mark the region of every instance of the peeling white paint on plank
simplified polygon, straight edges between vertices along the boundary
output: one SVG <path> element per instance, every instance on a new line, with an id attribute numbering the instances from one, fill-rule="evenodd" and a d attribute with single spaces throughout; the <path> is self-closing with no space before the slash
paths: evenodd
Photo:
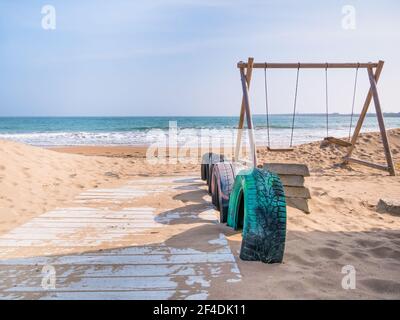
<path id="1" fill-rule="evenodd" d="M 147 264 L 177 264 L 208 263 L 212 263 L 235 262 L 233 255 L 231 253 L 227 254 L 221 253 L 204 253 L 202 254 L 192 254 L 170 255 L 99 255 L 92 255 L 88 254 L 84 255 L 71 255 L 56 257 L 35 257 L 0 260 L 0 265 L 55 265 L 68 264 L 72 265 L 81 264 L 94 264 L 101 265 L 108 264 L 112 265 Z"/>
<path id="2" fill-rule="evenodd" d="M 116 267 L 113 265 L 103 265 L 99 266 L 85 265 L 79 265 L 72 268 L 68 265 L 61 265 L 56 268 L 57 278 L 64 278 L 72 276 L 79 278 L 82 277 L 134 277 L 165 276 L 192 276 L 200 274 L 197 264 L 178 264 L 174 265 L 125 265 Z M 0 275 L 2 279 L 11 278 L 16 279 L 16 276 L 19 276 L 19 280 L 23 277 L 30 279 L 33 278 L 42 278 L 41 267 L 39 266 L 23 265 L 0 266 Z M 226 263 L 222 266 L 219 262 L 215 264 L 205 264 L 204 267 L 210 271 L 210 274 L 217 275 L 232 275 L 232 273 L 239 273 L 239 271 L 234 269 L 236 267 L 236 263 Z"/>
<path id="3" fill-rule="evenodd" d="M 220 235 L 215 239 L 201 245 L 201 249 L 170 247 L 163 243 L 149 246 L 135 245 L 135 237 L 139 235 L 151 236 L 158 228 L 164 228 L 177 219 L 194 219 L 200 222 L 216 222 L 216 212 L 206 204 L 203 210 L 188 212 L 165 210 L 166 214 L 155 215 L 155 211 L 152 207 L 130 208 L 115 211 L 108 208 L 93 208 L 81 206 L 53 210 L 15 229 L 0 239 L 0 297 L 24 298 L 28 297 L 50 299 L 165 299 L 174 297 L 184 299 L 198 298 L 204 299 L 208 297 L 207 287 L 213 284 L 211 279 L 222 277 L 228 281 L 240 281 L 240 272 L 230 249 L 224 236 Z M 200 183 L 198 178 L 177 177 L 179 178 L 143 179 L 123 188 L 85 191 L 77 200 L 84 205 L 96 202 L 104 202 L 119 203 L 134 197 L 146 195 L 163 190 L 171 190 L 171 184 L 178 186 L 177 190 L 196 190 L 190 183 Z M 55 291 L 45 291 L 40 287 L 41 273 L 37 271 L 45 265 L 53 265 L 57 271 L 57 286 Z M 99 246 L 106 242 L 110 242 L 123 247 L 79 254 L 58 254 L 62 248 L 89 247 Z M 24 252 L 28 248 L 36 248 L 45 256 L 22 258 L 13 258 L 12 253 Z M 183 222 L 182 231 L 188 230 Z"/>

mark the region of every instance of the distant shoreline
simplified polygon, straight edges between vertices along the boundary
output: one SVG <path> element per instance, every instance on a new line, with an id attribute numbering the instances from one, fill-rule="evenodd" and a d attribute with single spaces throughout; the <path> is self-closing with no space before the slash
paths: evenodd
<path id="1" fill-rule="evenodd" d="M 144 115 L 131 115 L 123 116 L 119 115 L 111 116 L 113 115 L 86 116 L 88 115 L 80 116 L 41 116 L 0 116 L 0 119 L 14 118 L 18 119 L 29 118 L 49 118 L 60 119 L 65 118 L 69 119 L 78 118 L 94 118 L 92 119 L 101 118 L 178 118 L 176 119 L 183 118 L 240 118 L 236 115 L 226 115 L 228 116 L 220 115 L 162 115 L 158 116 Z M 326 116 L 326 113 L 296 113 L 296 116 Z M 386 117 L 400 118 L 400 112 L 395 113 L 395 112 L 382 113 Z M 291 116 L 294 114 L 288 113 L 273 113 L 269 116 Z M 329 113 L 328 116 L 351 116 L 351 114 L 339 113 Z M 374 117 L 377 115 L 374 113 L 367 113 L 366 117 Z M 252 114 L 257 117 L 264 116 L 266 114 Z M 356 117 L 360 116 L 359 112 L 352 115 Z"/>
<path id="2" fill-rule="evenodd" d="M 0 118 L 0 139 L 7 139 L 39 146 L 113 145 L 151 145 L 175 136 L 179 144 L 197 144 L 199 139 L 204 140 L 218 142 L 217 140 L 231 141 L 233 143 L 238 125 L 238 117 L 195 117 L 96 117 L 88 118 L 82 117 Z M 257 144 L 261 145 L 266 144 L 270 141 L 271 146 L 284 146 L 290 144 L 293 115 L 274 115 L 270 117 L 268 122 L 265 115 L 255 115 L 253 119 Z M 327 136 L 326 114 L 296 115 L 294 127 L 293 144 L 296 145 L 317 140 Z M 348 137 L 350 131 L 354 130 L 358 116 L 352 117 L 344 115 L 330 115 L 328 135 L 339 137 Z M 376 118 L 372 115 L 368 115 L 364 122 L 362 132 L 379 131 Z M 385 122 L 387 129 L 400 128 L 400 117 L 386 117 Z"/>

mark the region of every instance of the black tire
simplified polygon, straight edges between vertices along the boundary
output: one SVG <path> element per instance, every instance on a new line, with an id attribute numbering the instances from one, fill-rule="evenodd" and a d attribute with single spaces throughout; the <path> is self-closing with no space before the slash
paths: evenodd
<path id="1" fill-rule="evenodd" d="M 240 255 L 241 260 L 256 261 L 261 261 L 267 263 L 281 263 L 283 259 L 285 245 L 286 231 L 286 204 L 284 191 L 279 177 L 271 172 L 256 168 L 252 168 L 240 171 L 235 179 L 234 185 L 230 197 L 228 216 L 228 225 L 237 230 L 243 227 L 243 236 Z"/>
<path id="2" fill-rule="evenodd" d="M 220 212 L 220 223 L 225 223 L 227 220 L 229 204 L 229 200 L 230 194 L 233 188 L 234 182 L 234 171 L 231 163 L 227 162 L 219 162 L 221 163 L 214 164 L 212 178 L 212 197 L 213 203 Z"/>
<path id="3" fill-rule="evenodd" d="M 207 173 L 209 170 L 209 165 L 210 153 L 206 153 L 202 156 L 201 167 L 201 178 L 204 182 L 205 181 L 207 180 Z"/>
<path id="4" fill-rule="evenodd" d="M 224 160 L 224 156 L 222 155 L 217 154 L 213 153 L 210 153 L 209 165 L 208 170 L 207 177 L 208 193 L 212 195 L 212 176 L 213 168 L 216 163 L 223 162 Z"/>
<path id="5" fill-rule="evenodd" d="M 212 181 L 212 186 L 211 195 L 212 203 L 216 208 L 219 212 L 220 209 L 218 199 L 218 188 L 216 179 L 214 179 L 214 175 L 213 174 Z M 215 167 L 214 165 L 214 170 L 212 171 L 215 171 Z"/>

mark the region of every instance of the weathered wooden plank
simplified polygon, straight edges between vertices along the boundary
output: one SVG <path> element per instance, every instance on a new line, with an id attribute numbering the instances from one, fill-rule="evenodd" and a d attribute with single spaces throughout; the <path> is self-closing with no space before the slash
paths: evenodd
<path id="1" fill-rule="evenodd" d="M 291 175 L 306 176 L 310 176 L 309 170 L 307 166 L 308 165 L 303 164 L 285 163 L 264 163 L 264 169 L 268 170 L 275 173 L 279 175 Z"/>
<path id="2" fill-rule="evenodd" d="M 329 143 L 334 144 L 341 146 L 348 147 L 352 146 L 352 144 L 350 142 L 340 139 L 333 137 L 327 137 L 323 140 Z"/>
<path id="3" fill-rule="evenodd" d="M 114 277 L 92 277 L 82 278 L 75 282 L 64 278 L 57 278 L 57 285 L 56 289 L 58 292 L 67 291 L 88 291 L 88 287 L 92 291 L 136 290 L 151 289 L 155 290 L 162 289 L 175 289 L 177 285 L 173 277 L 162 276 L 152 277 Z M 36 278 L 32 278 L 29 284 L 19 283 L 11 288 L 6 289 L 5 292 L 28 292 L 43 291 L 41 284 L 41 279 Z"/>
<path id="4" fill-rule="evenodd" d="M 294 150 L 294 148 L 275 148 L 267 147 L 267 150 L 271 152 L 290 152 Z"/>
<path id="5" fill-rule="evenodd" d="M 307 187 L 296 187 L 284 186 L 285 196 L 288 198 L 292 197 L 299 198 L 310 199 L 311 197 L 311 195 Z"/>
<path id="6" fill-rule="evenodd" d="M 351 144 L 352 144 L 348 149 L 347 157 L 351 157 L 352 153 L 354 149 L 364 121 L 366 116 L 373 97 L 373 93 L 371 87 L 369 90 L 362 109 L 351 139 Z M 385 61 L 379 61 L 378 65 L 376 68 L 374 77 L 375 79 L 375 83 L 377 83 L 380 77 L 383 68 L 384 62 Z"/>
<path id="7" fill-rule="evenodd" d="M 378 120 L 380 131 L 381 137 L 383 144 L 385 155 L 387 162 L 387 167 L 390 175 L 394 176 L 396 175 L 395 168 L 393 160 L 389 142 L 386 131 L 379 97 L 377 88 L 377 84 L 375 78 L 372 68 L 369 68 L 368 70 L 371 87 L 373 97 L 375 106 L 376 114 Z"/>
<path id="8" fill-rule="evenodd" d="M 249 90 L 246 80 L 246 76 L 244 72 L 244 69 L 240 69 L 241 80 L 242 84 L 243 96 L 245 108 L 245 114 L 246 118 L 250 149 L 251 157 L 253 162 L 253 166 L 257 168 L 257 157 L 255 141 L 252 117 L 250 105 Z"/>
<path id="9" fill-rule="evenodd" d="M 279 175 L 280 178 L 283 185 L 286 186 L 300 187 L 304 186 L 304 178 L 303 176 L 293 175 Z"/>
<path id="10" fill-rule="evenodd" d="M 26 227 L 57 227 L 64 228 L 62 227 L 83 228 L 89 228 L 100 227 L 104 229 L 109 228 L 125 227 L 142 228 L 153 228 L 162 227 L 162 224 L 155 223 L 141 223 L 141 224 L 130 222 L 132 223 L 120 222 L 111 222 L 113 221 L 107 222 L 71 222 L 67 223 L 63 221 L 49 221 L 45 223 L 36 220 L 33 222 L 29 222 L 23 225 Z"/>
<path id="11" fill-rule="evenodd" d="M 120 291 L 115 291 L 98 291 L 90 292 L 92 291 L 80 292 L 73 291 L 69 292 L 56 292 L 50 291 L 41 299 L 52 300 L 119 300 L 164 300 L 172 298 L 175 295 L 185 295 L 182 291 L 170 290 L 162 290 Z M 202 294 L 196 295 L 196 298 L 205 300 L 208 296 L 206 292 Z"/>
<path id="12" fill-rule="evenodd" d="M 150 265 L 123 265 L 116 268 L 112 265 L 101 265 L 97 266 L 89 265 L 80 265 L 74 268 L 70 268 L 68 265 L 62 265 L 57 268 L 57 279 L 67 278 L 73 274 L 75 278 L 90 277 L 105 277 L 109 276 L 118 277 L 137 277 L 160 276 L 192 276 L 199 275 L 196 264 L 154 265 L 148 264 Z M 5 280 L 7 278 L 18 278 L 19 282 L 24 281 L 28 281 L 34 278 L 42 278 L 43 276 L 42 272 L 37 271 L 42 267 L 34 265 L 35 266 L 24 265 L 14 266 L 14 265 L 7 268 L 0 269 L 0 274 L 1 280 Z M 235 263 L 227 263 L 223 262 L 224 267 L 221 269 L 221 263 L 207 264 L 205 266 L 209 267 L 214 275 L 231 275 L 241 274 Z"/>
<path id="13" fill-rule="evenodd" d="M 24 258 L 6 259 L 0 260 L 0 265 L 25 265 L 38 264 L 43 265 L 48 264 L 55 265 L 121 265 L 166 264 L 170 265 L 171 264 L 216 263 L 235 262 L 235 257 L 230 253 L 228 254 L 208 252 L 200 254 L 163 255 L 99 255 L 74 255 L 54 257 L 32 257 Z"/>
<path id="14" fill-rule="evenodd" d="M 238 161 L 241 147 L 242 135 L 242 130 L 244 125 L 245 109 L 245 105 L 244 96 L 242 96 L 242 99 L 241 108 L 239 120 L 237 137 L 235 151 L 234 157 L 234 161 Z M 255 58 L 249 57 L 246 69 L 246 75 L 247 87 L 250 88 L 250 84 L 252 76 L 252 66 L 254 59 Z"/>
<path id="15" fill-rule="evenodd" d="M 384 171 L 388 171 L 388 167 L 383 165 L 377 164 L 363 160 L 349 157 L 344 157 L 344 160 L 347 162 L 352 162 L 358 164 L 363 165 L 380 170 Z"/>
<path id="16" fill-rule="evenodd" d="M 380 199 L 377 205 L 377 211 L 380 212 L 386 212 L 398 215 L 400 215 L 400 201 L 396 199 L 397 200 L 385 199 Z"/>
<path id="17" fill-rule="evenodd" d="M 287 198 L 286 199 L 287 206 L 293 207 L 298 209 L 306 213 L 310 213 L 310 212 L 307 199 L 301 198 L 289 198 L 291 197 Z"/>
<path id="18" fill-rule="evenodd" d="M 321 68 L 325 69 L 326 68 L 330 69 L 335 68 L 348 68 L 352 69 L 359 68 L 374 68 L 378 66 L 378 63 L 367 62 L 369 63 L 253 63 L 252 67 L 254 68 L 281 69 L 288 69 L 307 68 L 312 69 L 317 68 L 321 69 Z M 238 68 L 247 68 L 248 64 L 244 62 L 239 62 L 237 65 Z"/>

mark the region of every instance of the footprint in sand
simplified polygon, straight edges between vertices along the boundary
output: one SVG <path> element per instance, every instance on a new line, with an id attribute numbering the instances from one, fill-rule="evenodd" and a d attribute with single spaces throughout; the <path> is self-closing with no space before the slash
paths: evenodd
<path id="1" fill-rule="evenodd" d="M 341 242 L 336 240 L 327 240 L 326 243 L 327 244 L 330 246 L 337 246 L 341 244 Z"/>
<path id="2" fill-rule="evenodd" d="M 365 259 L 369 257 L 369 254 L 362 251 L 352 251 L 350 254 L 355 257 L 361 259 Z"/>
<path id="3" fill-rule="evenodd" d="M 359 282 L 364 285 L 371 290 L 377 293 L 384 294 L 390 293 L 391 294 L 400 294 L 400 283 L 395 281 L 376 279 L 377 278 L 373 278 L 369 279 L 361 280 Z"/>
<path id="4" fill-rule="evenodd" d="M 334 249 L 327 247 L 323 247 L 325 248 L 321 248 L 317 249 L 318 253 L 323 256 L 329 259 L 336 259 L 340 258 L 343 254 L 343 253 L 335 249 Z"/>
<path id="5" fill-rule="evenodd" d="M 288 253 L 286 253 L 285 256 L 285 260 L 289 263 L 294 262 L 300 265 L 307 267 L 311 267 L 315 266 L 315 263 L 313 261 L 309 261 L 303 258 L 296 254 Z"/>
<path id="6" fill-rule="evenodd" d="M 370 250 L 369 252 L 375 257 L 380 258 L 387 258 L 400 259 L 400 251 L 397 251 L 385 246 L 381 246 Z"/>
<path id="7" fill-rule="evenodd" d="M 361 246 L 364 247 L 372 248 L 380 246 L 381 246 L 385 243 L 383 241 L 371 240 L 359 239 L 361 240 L 356 240 L 356 243 Z"/>

